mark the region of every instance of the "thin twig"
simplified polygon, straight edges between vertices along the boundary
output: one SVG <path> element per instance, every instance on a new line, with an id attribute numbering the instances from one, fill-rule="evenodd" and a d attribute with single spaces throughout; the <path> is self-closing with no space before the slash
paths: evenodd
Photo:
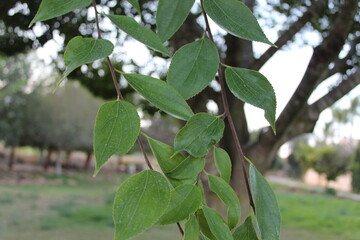
<path id="1" fill-rule="evenodd" d="M 116 75 L 114 70 L 114 66 L 113 66 L 109 57 L 106 57 L 107 62 L 110 70 L 113 82 L 117 95 L 118 101 L 119 99 L 123 100 L 124 99 L 122 95 L 117 82 Z M 98 36 L 98 39 L 102 39 L 101 30 L 99 24 L 98 10 L 97 9 L 96 2 L 97 1 L 93 0 L 93 5 L 95 12 L 96 24 Z"/>
<path id="2" fill-rule="evenodd" d="M 116 80 L 115 68 L 113 66 L 109 57 L 106 57 L 107 62 L 111 73 L 112 78 L 117 94 L 117 98 L 122 100 L 124 99 L 122 95 Z M 141 139 L 140 136 L 137 139 L 139 145 L 149 169 L 154 170 L 148 157 Z M 102 38 L 99 23 L 98 13 L 95 0 L 93 0 L 93 6 L 95 11 L 96 23 L 98 35 L 99 40 L 100 39 Z M 184 231 L 181 226 L 180 223 L 177 223 L 178 228 L 181 234 L 184 235 Z"/>
<path id="3" fill-rule="evenodd" d="M 246 169 L 245 157 L 243 152 L 241 146 L 237 133 L 233 120 L 231 115 L 227 98 L 223 71 L 221 64 L 218 69 L 218 79 L 220 83 L 221 87 L 221 94 L 224 110 L 224 116 L 228 121 L 236 148 L 239 155 L 243 173 L 249 198 L 250 204 L 254 211 L 255 213 L 255 208 L 249 182 L 248 175 Z M 203 1 L 204 0 L 201 0 L 201 5 L 205 22 L 206 28 L 207 33 L 208 31 L 208 36 L 210 40 L 214 43 L 215 43 L 213 37 L 208 19 L 204 8 Z"/>

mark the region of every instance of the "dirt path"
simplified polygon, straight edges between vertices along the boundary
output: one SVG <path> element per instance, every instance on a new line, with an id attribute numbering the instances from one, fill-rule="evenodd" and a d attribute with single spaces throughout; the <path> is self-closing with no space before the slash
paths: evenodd
<path id="1" fill-rule="evenodd" d="M 319 192 L 324 192 L 324 188 L 323 187 L 311 186 L 305 184 L 299 181 L 292 179 L 284 177 L 276 176 L 267 176 L 270 182 L 271 182 L 284 185 L 295 188 L 300 188 L 312 191 Z M 336 194 L 337 197 L 350 199 L 352 200 L 359 201 L 360 203 L 360 194 L 356 194 L 342 191 L 337 191 Z"/>

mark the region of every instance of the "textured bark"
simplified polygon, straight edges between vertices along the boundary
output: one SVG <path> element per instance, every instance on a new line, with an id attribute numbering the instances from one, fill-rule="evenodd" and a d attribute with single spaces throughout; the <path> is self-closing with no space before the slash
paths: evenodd
<path id="1" fill-rule="evenodd" d="M 13 167 L 15 160 L 15 147 L 11 147 L 10 151 L 10 155 L 8 161 L 8 169 L 11 170 L 13 169 Z"/>

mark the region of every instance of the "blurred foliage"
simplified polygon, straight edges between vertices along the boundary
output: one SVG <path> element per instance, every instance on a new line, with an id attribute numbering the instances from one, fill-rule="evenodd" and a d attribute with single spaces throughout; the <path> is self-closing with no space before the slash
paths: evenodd
<path id="1" fill-rule="evenodd" d="M 52 93 L 53 87 L 45 86 L 39 83 L 32 85 L 28 82 L 31 77 L 31 71 L 25 71 L 30 66 L 25 57 L 18 59 L 10 59 L 6 64 L 13 62 L 12 68 L 7 68 L 0 77 L 1 81 L 0 108 L 0 140 L 4 141 L 6 145 L 14 147 L 21 146 L 30 146 L 42 149 L 81 150 L 88 152 L 92 152 L 92 135 L 94 120 L 98 109 L 102 101 L 93 97 L 90 93 L 78 84 L 74 82 L 70 82 L 57 89 L 56 93 Z"/>
<path id="2" fill-rule="evenodd" d="M 316 146 L 312 146 L 304 142 L 300 142 L 294 149 L 294 156 L 296 161 L 300 162 L 302 171 L 305 172 L 307 169 L 312 168 L 320 174 L 325 174 L 328 181 L 334 180 L 340 175 L 346 173 L 350 169 L 351 161 L 351 151 L 346 150 L 347 146 L 343 145 L 329 145 L 317 144 Z"/>
<path id="3" fill-rule="evenodd" d="M 360 193 L 360 144 L 358 144 L 356 151 L 354 155 L 352 169 L 352 188 L 353 192 Z"/>

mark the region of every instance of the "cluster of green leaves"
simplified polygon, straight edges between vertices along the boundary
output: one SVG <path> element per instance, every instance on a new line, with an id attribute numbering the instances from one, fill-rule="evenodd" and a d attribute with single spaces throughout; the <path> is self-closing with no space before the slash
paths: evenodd
<path id="1" fill-rule="evenodd" d="M 216 45 L 208 39 L 202 38 L 181 48 L 173 55 L 166 82 L 146 75 L 127 73 L 123 75 L 131 87 L 156 107 L 174 117 L 186 121 L 185 126 L 178 131 L 173 147 L 146 136 L 152 151 L 158 162 L 163 174 L 153 170 L 145 170 L 131 177 L 121 185 L 116 195 L 113 208 L 113 215 L 115 226 L 115 240 L 125 240 L 141 233 L 156 224 L 163 225 L 185 221 L 185 229 L 184 240 L 203 239 L 219 240 L 242 239 L 251 239 L 274 240 L 279 239 L 280 231 L 280 215 L 275 196 L 266 180 L 256 169 L 254 165 L 250 164 L 249 175 L 250 186 L 256 211 L 251 212 L 244 223 L 240 223 L 241 208 L 239 198 L 229 184 L 231 177 L 231 160 L 226 151 L 215 146 L 222 138 L 225 126 L 222 116 L 214 116 L 207 113 L 194 114 L 186 100 L 198 94 L 214 80 L 218 69 L 221 63 Z M 96 160 L 95 176 L 113 154 L 126 154 L 132 147 L 140 133 L 140 120 L 135 106 L 123 100 L 116 100 L 102 105 L 97 115 L 94 133 L 94 148 Z M 172 53 L 163 45 L 182 25 L 195 2 L 194 0 L 159 0 L 157 15 L 157 33 L 139 23 L 130 17 L 117 15 L 104 15 L 116 26 L 130 36 L 154 50 L 167 56 Z M 242 2 L 235 0 L 203 0 L 204 9 L 213 21 L 229 33 L 243 39 L 272 44 L 266 37 L 253 14 Z M 275 132 L 275 116 L 276 102 L 274 90 L 266 78 L 258 72 L 223 65 L 226 67 L 225 75 L 227 84 L 232 93 L 241 100 L 263 109 L 267 119 Z M 76 37 L 69 42 L 65 52 L 66 76 L 76 68 L 82 65 L 110 55 L 114 47 L 109 40 Z M 90 6 L 91 0 L 43 0 L 37 14 L 32 22 L 50 19 L 75 9 Z M 227 208 L 227 220 L 215 210 L 207 206 L 199 175 L 204 174 L 207 178 L 210 190 L 219 197 Z M 213 150 L 215 164 L 220 177 L 204 172 L 205 158 Z M 137 0 L 130 1 L 141 15 L 141 9 Z"/>

